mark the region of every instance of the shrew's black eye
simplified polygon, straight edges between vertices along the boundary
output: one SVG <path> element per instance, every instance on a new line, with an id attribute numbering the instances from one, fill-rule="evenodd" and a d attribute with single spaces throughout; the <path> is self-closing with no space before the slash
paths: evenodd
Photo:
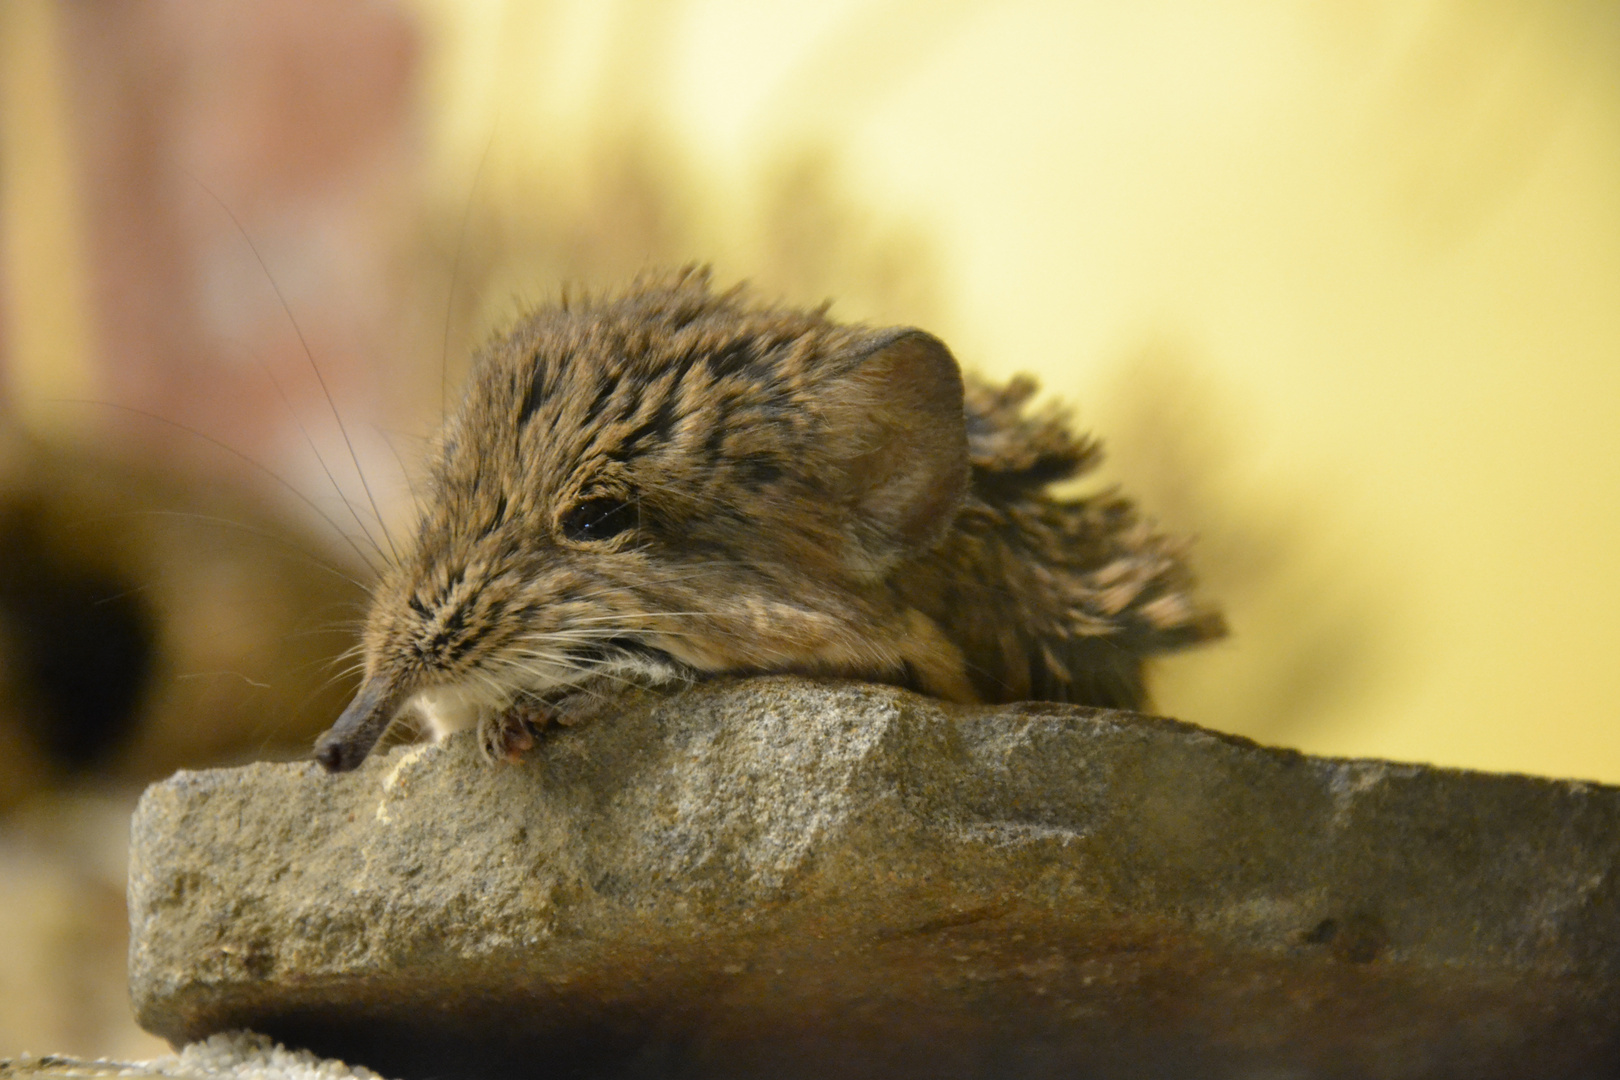
<path id="1" fill-rule="evenodd" d="M 614 497 L 600 496 L 583 500 L 562 518 L 562 530 L 569 539 L 577 541 L 594 541 L 607 539 L 631 528 L 636 524 L 636 510 L 630 503 Z"/>

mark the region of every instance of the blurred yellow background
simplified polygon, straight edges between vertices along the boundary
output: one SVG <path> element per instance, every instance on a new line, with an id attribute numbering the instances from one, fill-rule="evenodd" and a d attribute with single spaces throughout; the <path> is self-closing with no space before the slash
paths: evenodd
<path id="1" fill-rule="evenodd" d="M 0 1003 L 0 1052 L 153 1053 L 122 1012 L 122 824 L 140 783 L 178 766 L 297 751 L 342 701 L 317 662 L 348 647 L 355 592 L 378 520 L 409 523 L 408 467 L 480 337 L 566 281 L 611 288 L 642 267 L 699 260 L 795 303 L 832 299 L 842 318 L 924 325 L 987 375 L 1031 371 L 1109 446 L 1107 472 L 1170 529 L 1196 535 L 1195 565 L 1235 631 L 1227 643 L 1165 662 L 1156 681 L 1161 712 L 1313 752 L 1620 781 L 1620 6 L 1594 0 L 1157 0 L 1153 3 L 920 0 L 580 0 L 106 5 L 0 0 L 0 534 L 16 504 L 61 581 L 113 582 L 150 610 L 157 651 L 119 753 L 54 763 L 11 722 L 37 702 L 14 661 L 29 620 L 0 609 L 0 812 Z M 298 547 L 328 565 L 299 577 L 267 551 Z"/>

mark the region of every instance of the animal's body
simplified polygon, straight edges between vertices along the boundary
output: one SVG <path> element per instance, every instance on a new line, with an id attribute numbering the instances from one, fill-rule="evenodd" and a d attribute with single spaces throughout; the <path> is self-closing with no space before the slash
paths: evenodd
<path id="1" fill-rule="evenodd" d="M 468 391 L 431 452 L 429 490 L 415 543 L 377 586 L 364 632 L 364 684 L 351 705 L 317 744 L 317 758 L 334 771 L 357 766 L 398 713 L 416 711 L 440 734 L 477 724 L 495 752 L 524 747 L 535 722 L 578 719 L 626 683 L 648 685 L 730 673 L 792 672 L 895 683 L 950 700 L 998 702 L 1032 698 L 1136 709 L 1144 703 L 1143 661 L 1222 634 L 1220 617 L 1194 600 L 1181 544 L 1159 535 L 1118 495 L 1054 499 L 1048 485 L 1085 472 L 1099 458 L 1095 444 L 1071 433 L 1061 412 L 1025 413 L 1034 383 L 1020 378 L 1001 388 L 963 377 L 945 345 L 922 331 L 840 325 L 821 311 L 760 305 L 741 289 L 715 293 L 702 270 L 639 282 L 619 297 L 565 301 L 526 316 L 476 358 Z"/>

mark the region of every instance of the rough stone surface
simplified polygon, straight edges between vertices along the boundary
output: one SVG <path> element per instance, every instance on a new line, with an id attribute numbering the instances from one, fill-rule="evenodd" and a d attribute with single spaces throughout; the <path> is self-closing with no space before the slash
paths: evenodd
<path id="1" fill-rule="evenodd" d="M 187 1046 L 176 1054 L 152 1060 L 126 1062 L 105 1058 L 87 1060 L 58 1055 L 29 1056 L 0 1061 L 0 1080 L 99 1080 L 103 1078 L 189 1080 L 384 1080 L 364 1067 L 351 1067 L 340 1061 L 320 1059 L 308 1051 L 290 1051 L 264 1036 L 243 1030 L 215 1035 Z"/>
<path id="2" fill-rule="evenodd" d="M 628 701 L 621 715 L 548 735 L 521 765 L 485 766 L 470 740 L 397 749 L 342 777 L 287 763 L 179 775 L 148 790 L 133 821 L 131 988 L 141 1024 L 178 1044 L 241 1026 L 393 1075 L 766 1076 L 1582 1077 L 1620 1075 L 1620 790 L 1597 785 L 1306 757 L 1166 720 L 1062 706 L 950 707 L 893 689 L 779 678 L 710 685 Z"/>

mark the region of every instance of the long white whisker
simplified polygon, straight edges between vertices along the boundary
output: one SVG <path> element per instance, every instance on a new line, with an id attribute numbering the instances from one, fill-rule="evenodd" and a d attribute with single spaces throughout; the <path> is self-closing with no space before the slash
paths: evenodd
<path id="1" fill-rule="evenodd" d="M 79 399 L 62 399 L 64 403 L 91 405 L 123 411 L 182 431 L 228 453 L 263 473 L 306 505 L 349 544 L 363 564 L 376 575 L 378 568 L 353 537 L 342 528 L 312 499 L 287 479 L 242 451 L 201 431 L 154 413 L 128 405 Z M 380 556 L 384 555 L 367 533 L 365 537 Z"/>
<path id="2" fill-rule="evenodd" d="M 219 516 L 187 511 L 174 511 L 151 509 L 133 511 L 129 513 L 158 517 L 169 517 L 229 527 L 272 542 L 291 553 L 334 576 L 365 591 L 368 587 L 358 580 L 344 573 L 334 566 L 270 531 L 256 528 L 247 524 Z"/>
<path id="3" fill-rule="evenodd" d="M 290 305 L 262 255 L 241 221 L 221 197 L 194 175 L 192 179 L 214 200 L 231 220 L 258 262 L 280 305 L 300 343 L 311 369 L 314 373 L 348 450 L 351 460 L 378 523 L 382 530 L 397 563 L 398 555 L 387 526 L 366 478 L 343 420 L 301 327 L 294 315 Z M 303 425 L 294 411 L 293 417 L 303 431 Z M 278 393 L 281 387 L 277 384 Z M 337 482 L 333 479 L 334 488 Z"/>

